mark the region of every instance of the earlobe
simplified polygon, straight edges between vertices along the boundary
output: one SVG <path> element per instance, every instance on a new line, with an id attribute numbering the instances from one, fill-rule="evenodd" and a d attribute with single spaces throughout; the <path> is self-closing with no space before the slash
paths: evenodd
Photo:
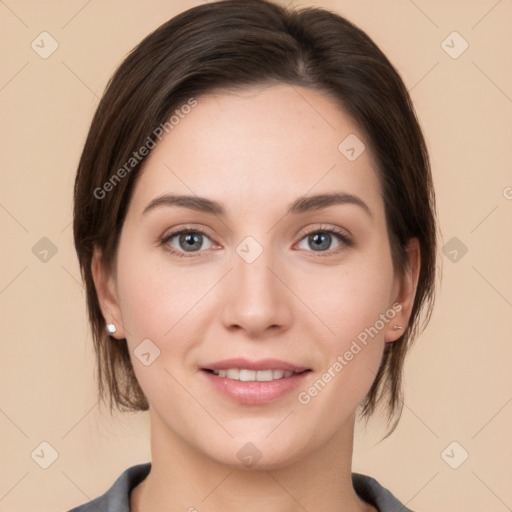
<path id="1" fill-rule="evenodd" d="M 399 289 L 396 295 L 394 304 L 399 304 L 401 308 L 394 308 L 396 312 L 399 309 L 398 313 L 390 323 L 385 335 L 385 341 L 390 342 L 395 341 L 402 336 L 408 325 L 415 299 L 421 264 L 420 246 L 417 238 L 412 238 L 409 242 L 406 249 L 407 255 L 407 261 L 405 271 L 400 283 Z"/>
<path id="2" fill-rule="evenodd" d="M 124 329 L 122 325 L 122 319 L 121 310 L 117 299 L 117 295 L 114 277 L 103 261 L 101 251 L 95 248 L 91 263 L 91 270 L 98 298 L 104 319 L 106 332 L 111 336 L 120 339 L 125 337 Z"/>

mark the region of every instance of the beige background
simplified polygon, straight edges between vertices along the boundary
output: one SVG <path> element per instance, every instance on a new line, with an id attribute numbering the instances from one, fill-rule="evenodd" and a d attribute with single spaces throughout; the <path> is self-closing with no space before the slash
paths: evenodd
<path id="1" fill-rule="evenodd" d="M 444 275 L 432 321 L 412 351 L 406 368 L 406 399 L 401 424 L 392 436 L 378 445 L 384 426 L 372 420 L 366 433 L 358 429 L 353 470 L 372 475 L 416 512 L 502 512 L 512 508 L 512 387 L 511 383 L 512 255 L 512 174 L 511 170 L 512 110 L 512 0 L 302 1 L 336 10 L 367 31 L 398 68 L 411 92 L 430 148 L 444 245 L 455 236 L 469 251 L 455 263 L 439 249 Z M 84 294 L 72 243 L 71 193 L 77 161 L 95 108 L 110 75 L 126 53 L 148 33 L 179 11 L 200 4 L 200 0 L 134 2 L 73 0 L 64 2 L 8 0 L 0 2 L 2 67 L 0 72 L 1 148 L 0 220 L 2 233 L 2 259 L 0 289 L 2 347 L 0 361 L 0 512 L 63 511 L 102 494 L 127 466 L 150 460 L 148 414 L 112 417 L 97 405 L 91 337 L 86 323 Z M 60 46 L 45 60 L 30 46 L 46 30 Z M 42 441 L 58 452 L 58 457 L 46 470 L 39 466 Z M 33 248 L 43 236 L 51 240 L 58 252 L 45 254 Z M 447 54 L 462 49 L 463 41 L 455 36 L 442 43 L 455 30 L 470 46 L 456 60 Z M 460 462 L 465 449 L 470 457 L 456 469 L 449 466 Z M 50 449 L 42 445 L 48 461 Z"/>

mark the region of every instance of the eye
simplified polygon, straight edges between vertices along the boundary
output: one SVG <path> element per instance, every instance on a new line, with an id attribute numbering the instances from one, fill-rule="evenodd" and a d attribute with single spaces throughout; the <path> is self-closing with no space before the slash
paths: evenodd
<path id="1" fill-rule="evenodd" d="M 351 245 L 351 241 L 347 235 L 334 229 L 319 229 L 308 234 L 302 238 L 297 247 L 301 249 L 311 250 L 315 252 L 326 252 L 330 251 L 338 253 L 340 248 Z"/>
<path id="2" fill-rule="evenodd" d="M 186 228 L 168 234 L 161 239 L 161 244 L 165 246 L 166 250 L 179 257 L 192 257 L 208 249 L 213 249 L 217 247 L 208 235 L 201 230 L 196 228 Z M 353 245 L 349 236 L 342 232 L 332 228 L 322 228 L 310 232 L 303 237 L 297 245 L 298 248 L 319 253 L 335 254 L 341 251 L 344 247 Z"/>
<path id="3" fill-rule="evenodd" d="M 174 232 L 167 235 L 162 240 L 162 244 L 165 244 L 169 251 L 179 256 L 187 256 L 187 253 L 195 253 L 212 248 L 213 244 L 212 240 L 202 231 L 197 229 L 186 229 Z"/>

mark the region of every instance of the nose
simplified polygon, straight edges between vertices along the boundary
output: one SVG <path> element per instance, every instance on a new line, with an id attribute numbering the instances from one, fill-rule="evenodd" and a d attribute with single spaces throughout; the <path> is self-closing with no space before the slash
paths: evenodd
<path id="1" fill-rule="evenodd" d="M 226 329 L 244 331 L 247 336 L 252 338 L 263 337 L 288 329 L 291 324 L 292 316 L 292 295 L 282 282 L 286 282 L 286 276 L 281 272 L 277 261 L 271 257 L 270 250 L 266 250 L 252 263 L 247 262 L 236 254 L 234 254 L 233 268 L 225 281 L 225 287 L 222 291 L 222 321 Z"/>

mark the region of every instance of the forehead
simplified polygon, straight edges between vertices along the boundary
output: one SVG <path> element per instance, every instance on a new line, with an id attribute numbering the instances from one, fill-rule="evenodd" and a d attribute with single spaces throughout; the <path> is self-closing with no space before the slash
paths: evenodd
<path id="1" fill-rule="evenodd" d="M 196 194 L 230 202 L 235 208 L 238 197 L 242 205 L 248 199 L 270 207 L 270 203 L 289 202 L 295 196 L 340 191 L 362 195 L 370 202 L 379 202 L 380 190 L 374 162 L 363 133 L 356 124 L 331 97 L 311 89 L 283 84 L 269 87 L 211 93 L 195 98 L 197 105 L 183 111 L 171 129 L 154 148 L 146 160 L 133 199 L 139 210 L 156 195 L 166 192 Z"/>

